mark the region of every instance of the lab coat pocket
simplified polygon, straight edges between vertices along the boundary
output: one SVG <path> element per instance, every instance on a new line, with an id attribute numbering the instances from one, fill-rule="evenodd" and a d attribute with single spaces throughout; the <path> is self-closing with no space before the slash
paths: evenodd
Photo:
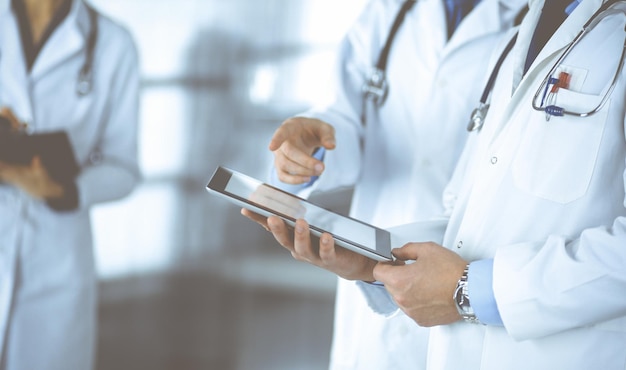
<path id="1" fill-rule="evenodd" d="M 577 200 L 585 194 L 588 188 L 594 171 L 607 117 L 610 99 L 601 110 L 587 117 L 568 116 L 552 117 L 547 122 L 545 112 L 532 111 L 524 124 L 528 126 L 523 131 L 519 149 L 512 164 L 512 173 L 515 184 L 521 190 L 537 197 L 563 204 Z M 574 112 L 588 112 L 597 107 L 603 95 L 590 95 L 562 89 L 558 92 L 556 104 Z"/>

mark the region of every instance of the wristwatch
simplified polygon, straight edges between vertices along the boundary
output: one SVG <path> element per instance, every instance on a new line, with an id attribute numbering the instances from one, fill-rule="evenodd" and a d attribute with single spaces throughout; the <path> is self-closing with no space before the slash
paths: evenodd
<path id="1" fill-rule="evenodd" d="M 469 263 L 465 268 L 463 274 L 457 283 L 453 298 L 459 313 L 466 322 L 476 324 L 480 323 L 473 310 L 470 303 L 468 291 L 468 279 Z"/>

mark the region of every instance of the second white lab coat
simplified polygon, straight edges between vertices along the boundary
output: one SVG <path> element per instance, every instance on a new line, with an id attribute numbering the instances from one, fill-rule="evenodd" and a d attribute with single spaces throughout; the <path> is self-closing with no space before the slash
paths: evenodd
<path id="1" fill-rule="evenodd" d="M 0 184 L 0 332 L 1 368 L 9 370 L 39 369 L 54 370 L 85 370 L 93 367 L 96 330 L 96 277 L 93 257 L 89 207 L 96 203 L 119 198 L 129 193 L 138 180 L 137 155 L 138 64 L 135 47 L 127 32 L 107 18 L 99 17 L 99 30 L 94 63 L 92 93 L 81 97 L 76 94 L 77 76 L 85 58 L 85 45 L 90 26 L 87 10 L 81 1 L 74 1 L 68 17 L 60 24 L 41 51 L 30 73 L 26 70 L 16 18 L 10 9 L 10 0 L 0 0 L 0 104 L 11 108 L 20 119 L 30 123 L 35 133 L 62 129 L 67 131 L 81 170 L 76 180 L 79 202 L 78 210 L 58 212 L 11 186 Z"/>
<path id="2" fill-rule="evenodd" d="M 484 0 L 462 23 L 448 42 L 443 2 L 436 0 L 419 0 L 401 26 L 392 47 L 388 67 L 389 95 L 385 104 L 375 115 L 369 115 L 364 128 L 360 120 L 363 107 L 361 90 L 383 46 L 393 20 L 403 0 L 376 0 L 369 3 L 345 39 L 338 62 L 337 97 L 332 105 L 308 114 L 335 126 L 337 146 L 335 150 L 326 152 L 325 159 L 326 170 L 310 190 L 319 191 L 356 184 L 350 216 L 386 228 L 443 215 L 441 197 L 468 135 L 466 127 L 471 111 L 478 103 L 486 78 L 490 54 L 503 32 L 511 26 L 514 18 L 525 4 L 508 1 Z M 386 318 L 371 311 L 354 282 L 340 280 L 338 286 L 331 365 L 332 369 L 418 369 L 424 366 L 427 330 L 419 327 L 402 313 Z"/>
<path id="3" fill-rule="evenodd" d="M 583 0 L 542 50 L 526 75 L 522 79 L 522 70 L 529 43 L 543 4 L 542 0 L 533 0 L 527 17 L 521 25 L 517 44 L 504 64 L 495 86 L 491 108 L 483 129 L 470 138 L 467 152 L 447 191 L 451 215 L 443 244 L 469 260 L 494 258 L 493 291 L 505 327 L 469 324 L 462 322 L 432 328 L 429 340 L 428 370 L 478 369 L 483 370 L 517 369 L 622 370 L 626 368 L 626 179 L 626 70 L 622 70 L 609 101 L 599 112 L 587 117 L 553 117 L 547 122 L 544 113 L 533 110 L 530 103 L 541 82 L 566 46 L 600 5 L 601 0 Z M 624 44 L 626 16 L 618 14 L 606 18 L 575 47 L 561 67 L 572 75 L 569 88 L 558 91 L 557 103 L 570 110 L 585 112 L 594 108 L 607 90 L 620 59 Z M 374 299 L 370 302 L 374 305 L 383 301 Z"/>

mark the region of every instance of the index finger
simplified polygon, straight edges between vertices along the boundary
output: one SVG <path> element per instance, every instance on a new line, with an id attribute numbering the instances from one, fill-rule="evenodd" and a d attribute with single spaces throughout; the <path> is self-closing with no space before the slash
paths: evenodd
<path id="1" fill-rule="evenodd" d="M 270 142 L 269 149 L 274 153 L 275 159 L 275 167 L 279 170 L 291 175 L 308 176 L 312 176 L 320 173 L 323 168 L 322 162 L 313 156 L 316 144 L 307 143 L 310 133 L 303 128 L 301 124 L 288 122 L 279 127 L 275 132 Z"/>
<path id="2" fill-rule="evenodd" d="M 272 137 L 269 144 L 269 150 L 274 151 L 278 149 L 289 137 L 295 133 L 295 129 L 294 129 L 293 125 L 287 124 L 283 124 L 277 128 Z"/>
<path id="3" fill-rule="evenodd" d="M 284 122 L 274 133 L 270 141 L 269 148 L 272 152 L 276 150 L 286 141 L 293 136 L 301 140 L 301 144 L 309 148 L 320 147 L 330 150 L 335 149 L 335 130 L 333 126 L 325 122 L 315 119 L 300 117 L 292 117 Z"/>

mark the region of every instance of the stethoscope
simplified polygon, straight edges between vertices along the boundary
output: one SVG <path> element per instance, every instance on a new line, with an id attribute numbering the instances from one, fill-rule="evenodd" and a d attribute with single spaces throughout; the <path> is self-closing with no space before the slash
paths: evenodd
<path id="1" fill-rule="evenodd" d="M 98 36 L 98 17 L 96 11 L 85 3 L 89 16 L 90 24 L 90 28 L 87 41 L 85 53 L 85 61 L 79 72 L 76 85 L 76 92 L 79 97 L 86 96 L 92 91 L 93 85 L 93 67 L 95 48 Z"/>
<path id="2" fill-rule="evenodd" d="M 371 100 L 375 105 L 379 106 L 383 105 L 387 97 L 389 88 L 386 77 L 386 71 L 389 53 L 398 30 L 408 12 L 416 2 L 416 0 L 406 0 L 398 12 L 389 33 L 384 46 L 378 58 L 376 65 L 373 69 L 368 79 L 362 89 L 363 94 L 366 100 Z"/>
<path id="3" fill-rule="evenodd" d="M 518 35 L 516 32 L 512 38 L 505 47 L 503 51 L 500 55 L 490 75 L 486 85 L 483 90 L 478 107 L 473 110 L 470 117 L 470 121 L 467 127 L 468 132 L 479 130 L 483 126 L 485 118 L 489 109 L 488 99 L 495 83 L 495 80 L 504 61 L 512 49 L 516 41 Z"/>
<path id="4" fill-rule="evenodd" d="M 616 84 L 620 71 L 623 66 L 626 53 L 626 38 L 622 50 L 621 57 L 610 86 L 605 93 L 602 99 L 597 107 L 588 112 L 582 113 L 572 112 L 553 104 L 544 106 L 545 103 L 554 100 L 548 98 L 548 89 L 551 84 L 553 89 L 558 88 L 560 82 L 558 78 L 554 78 L 553 75 L 560 66 L 562 62 L 569 54 L 574 47 L 579 43 L 583 36 L 587 34 L 606 16 L 621 12 L 626 14 L 626 9 L 610 9 L 619 3 L 626 4 L 625 0 L 610 0 L 605 3 L 594 13 L 574 39 L 567 47 L 543 80 L 534 96 L 532 103 L 533 109 L 546 112 L 546 121 L 552 116 L 556 116 L 571 115 L 581 117 L 586 117 L 597 112 L 604 106 Z M 478 130 L 482 127 L 489 108 L 487 101 L 495 83 L 495 79 L 507 55 L 508 55 L 516 41 L 517 35 L 517 33 L 509 42 L 500 56 L 495 66 L 483 91 L 478 107 L 472 112 L 469 123 L 467 127 L 467 131 L 474 131 Z M 537 99 L 543 92 L 543 96 L 539 105 L 536 104 Z"/>
<path id="5" fill-rule="evenodd" d="M 609 0 L 599 8 L 584 26 L 571 43 L 570 43 L 543 80 L 534 96 L 532 103 L 533 109 L 545 112 L 547 121 L 552 116 L 559 116 L 568 115 L 580 117 L 587 117 L 601 110 L 609 98 L 615 86 L 624 63 L 624 58 L 626 55 L 626 38 L 625 38 L 620 59 L 610 86 L 597 106 L 589 111 L 585 112 L 574 112 L 566 109 L 555 104 L 549 104 L 555 100 L 549 99 L 555 95 L 547 93 L 549 89 L 553 91 L 558 89 L 559 84 L 563 82 L 564 77 L 557 78 L 553 77 L 555 73 L 565 58 L 569 55 L 571 51 L 580 41 L 588 33 L 605 17 L 609 15 L 622 13 L 626 15 L 626 1 L 622 0 Z M 537 99 L 542 94 L 541 102 L 537 105 Z M 626 33 L 626 26 L 624 30 Z"/>
<path id="6" fill-rule="evenodd" d="M 93 70 L 95 50 L 98 37 L 98 14 L 91 6 L 85 3 L 89 18 L 90 26 L 85 51 L 85 60 L 78 74 L 76 85 L 76 94 L 80 97 L 86 96 L 92 92 L 93 88 Z M 89 162 L 96 163 L 100 161 L 102 156 L 98 148 L 89 156 Z M 105 128 L 101 127 L 99 130 L 100 134 L 98 136 L 100 137 Z M 1 59 L 1 52 L 0 54 L 0 61 Z"/>
<path id="7" fill-rule="evenodd" d="M 90 27 L 85 52 L 85 60 L 78 74 L 76 85 L 76 94 L 80 97 L 88 95 L 92 91 L 93 85 L 93 69 L 95 49 L 97 43 L 98 33 L 98 16 L 96 11 L 85 3 L 89 17 Z M 0 52 L 0 60 L 2 55 Z"/>
<path id="8" fill-rule="evenodd" d="M 85 3 L 89 16 L 90 26 L 85 53 L 86 53 L 85 60 L 78 74 L 76 86 L 76 94 L 80 97 L 88 95 L 92 91 L 93 85 L 93 68 L 95 49 L 97 43 L 98 33 L 98 16 L 96 11 Z M 0 51 L 0 61 L 2 54 Z"/>

